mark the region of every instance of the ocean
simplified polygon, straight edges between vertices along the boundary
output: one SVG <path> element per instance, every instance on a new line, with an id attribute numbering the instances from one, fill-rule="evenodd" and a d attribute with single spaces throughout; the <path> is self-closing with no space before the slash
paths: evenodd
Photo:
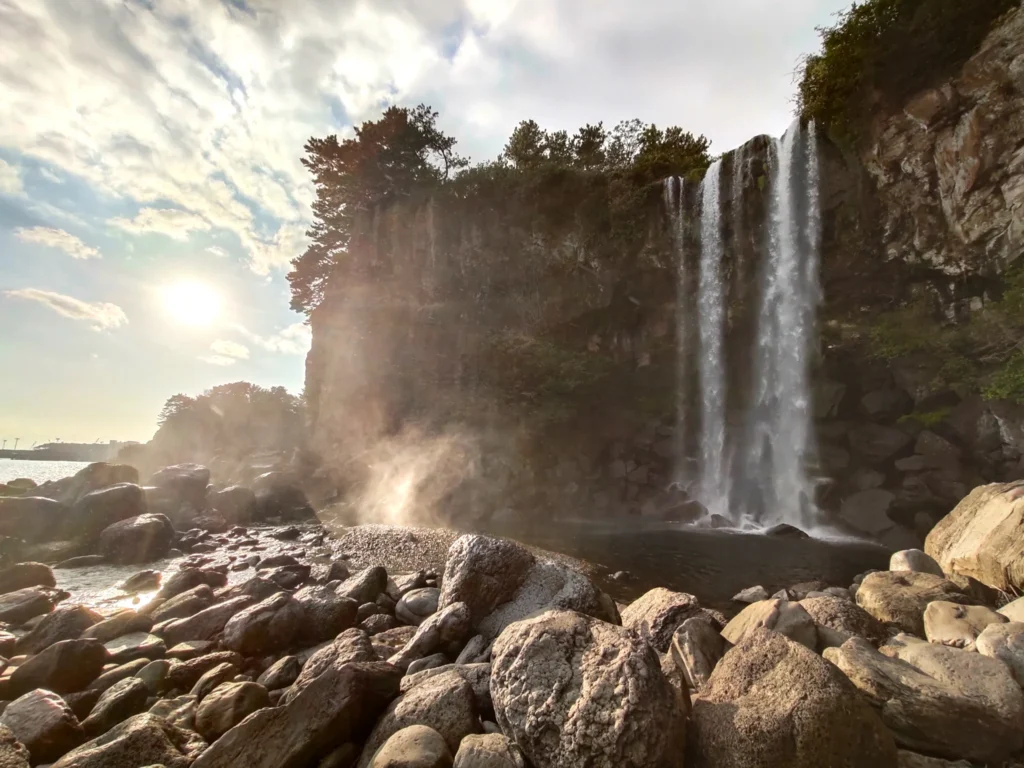
<path id="1" fill-rule="evenodd" d="M 74 474 L 91 462 L 75 461 L 37 461 L 10 459 L 0 459 L 0 484 L 18 478 L 28 478 L 40 484 L 47 481 L 57 480 Z"/>

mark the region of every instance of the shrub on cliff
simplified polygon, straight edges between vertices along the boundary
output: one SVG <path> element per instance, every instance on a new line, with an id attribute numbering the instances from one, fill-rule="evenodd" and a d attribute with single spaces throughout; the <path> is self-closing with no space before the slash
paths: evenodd
<path id="1" fill-rule="evenodd" d="M 837 24 L 818 29 L 823 44 L 820 52 L 807 57 L 803 63 L 797 101 L 800 114 L 826 127 L 834 138 L 845 143 L 857 142 L 867 118 L 876 106 L 885 109 L 899 108 L 914 93 L 954 74 L 977 49 L 997 18 L 1018 4 L 1017 0 L 866 0 L 839 14 Z"/>

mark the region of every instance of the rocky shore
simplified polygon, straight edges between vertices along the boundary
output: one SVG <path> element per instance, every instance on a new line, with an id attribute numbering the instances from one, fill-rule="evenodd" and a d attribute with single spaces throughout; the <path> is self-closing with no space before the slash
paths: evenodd
<path id="1" fill-rule="evenodd" d="M 210 489 L 205 469 L 192 465 L 166 468 L 140 485 L 132 468 L 102 464 L 0 501 L 5 566 L 0 573 L 0 766 L 248 768 L 554 768 L 827 766 L 925 768 L 1022 765 L 1024 750 L 1024 600 L 1011 600 L 1024 586 L 1018 531 L 1024 523 L 1024 485 L 981 486 L 935 527 L 924 548 L 893 553 L 888 569 L 859 574 L 851 584 L 810 581 L 777 589 L 750 584 L 722 611 L 687 593 L 656 587 L 627 602 L 611 598 L 593 567 L 503 538 L 438 531 L 356 528 L 333 540 L 287 477 L 260 477 L 252 488 Z M 125 576 L 98 589 L 97 574 Z"/>

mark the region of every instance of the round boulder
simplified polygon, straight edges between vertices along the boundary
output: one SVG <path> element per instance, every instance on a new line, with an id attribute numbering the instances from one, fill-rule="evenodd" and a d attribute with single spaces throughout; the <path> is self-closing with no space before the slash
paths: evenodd
<path id="1" fill-rule="evenodd" d="M 29 587 L 40 586 L 52 588 L 56 586 L 56 580 L 50 567 L 42 563 L 28 562 L 21 562 L 0 571 L 0 594 L 4 594 Z"/>
<path id="2" fill-rule="evenodd" d="M 0 721 L 12 731 L 18 740 L 29 749 L 33 764 L 52 762 L 85 741 L 85 733 L 77 718 L 62 698 L 51 691 L 36 689 L 11 702 L 0 716 Z"/>
<path id="3" fill-rule="evenodd" d="M 422 588 L 412 590 L 403 595 L 395 607 L 395 617 L 409 626 L 418 626 L 428 617 L 436 613 L 441 592 L 438 588 Z"/>
<path id="4" fill-rule="evenodd" d="M 941 600 L 966 605 L 976 602 L 963 594 L 955 584 L 932 574 L 907 571 L 893 572 L 885 571 L 871 573 L 865 577 L 857 589 L 856 603 L 881 622 L 896 624 L 902 631 L 921 637 L 925 635 L 923 613 L 930 602 Z"/>
<path id="5" fill-rule="evenodd" d="M 267 655 L 284 650 L 299 634 L 304 627 L 305 615 L 302 607 L 290 594 L 278 593 L 235 614 L 224 626 L 221 646 L 244 655 Z"/>
<path id="6" fill-rule="evenodd" d="M 223 683 L 216 688 L 201 701 L 196 716 L 196 727 L 199 733 L 211 743 L 257 710 L 271 706 L 267 690 L 264 686 L 251 682 L 239 683 Z"/>
<path id="7" fill-rule="evenodd" d="M 174 529 L 170 521 L 166 516 L 158 514 L 144 514 L 115 523 L 104 529 L 100 535 L 99 544 L 100 552 L 113 562 L 126 564 L 150 562 L 166 555 L 170 548 L 174 538 Z"/>
<path id="8" fill-rule="evenodd" d="M 369 768 L 451 768 L 453 761 L 451 753 L 443 737 L 433 729 L 422 725 L 412 725 L 393 734 L 376 753 Z"/>

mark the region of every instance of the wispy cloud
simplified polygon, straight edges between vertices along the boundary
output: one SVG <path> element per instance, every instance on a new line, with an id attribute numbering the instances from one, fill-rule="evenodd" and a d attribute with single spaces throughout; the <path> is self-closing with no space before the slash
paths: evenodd
<path id="1" fill-rule="evenodd" d="M 0 158 L 0 195 L 19 196 L 24 193 L 20 170 L 17 166 L 11 165 Z"/>
<path id="2" fill-rule="evenodd" d="M 61 229 L 45 227 L 34 227 L 30 228 L 17 228 L 14 233 L 20 240 L 62 250 L 75 259 L 82 259 L 101 258 L 98 250 L 85 244 L 81 239 Z"/>
<path id="3" fill-rule="evenodd" d="M 126 324 L 128 320 L 123 310 L 115 304 L 106 302 L 86 302 L 73 297 L 45 290 L 28 288 L 7 291 L 3 294 L 8 297 L 36 302 L 67 318 L 87 323 L 94 329 L 100 331 L 114 329 Z"/>
<path id="4" fill-rule="evenodd" d="M 240 360 L 248 359 L 250 355 L 249 349 L 244 345 L 228 340 L 216 340 L 211 345 L 210 349 L 213 354 L 202 356 L 199 359 L 204 362 L 215 365 L 224 366 L 228 366 L 232 365 Z"/>
<path id="5" fill-rule="evenodd" d="M 176 240 L 188 241 L 191 232 L 209 230 L 212 225 L 203 217 L 188 211 L 166 208 L 142 208 L 133 219 L 117 218 L 109 220 L 110 224 L 126 231 L 136 234 L 159 233 Z"/>
<path id="6" fill-rule="evenodd" d="M 206 248 L 206 252 L 211 254 L 220 258 L 225 258 L 228 256 L 228 252 L 224 249 L 218 246 L 210 246 Z"/>
<path id="7" fill-rule="evenodd" d="M 270 352 L 293 355 L 304 355 L 309 351 L 312 340 L 311 328 L 303 323 L 296 323 L 268 336 L 261 336 L 250 331 L 242 326 L 236 326 L 237 331 L 252 343 Z"/>

